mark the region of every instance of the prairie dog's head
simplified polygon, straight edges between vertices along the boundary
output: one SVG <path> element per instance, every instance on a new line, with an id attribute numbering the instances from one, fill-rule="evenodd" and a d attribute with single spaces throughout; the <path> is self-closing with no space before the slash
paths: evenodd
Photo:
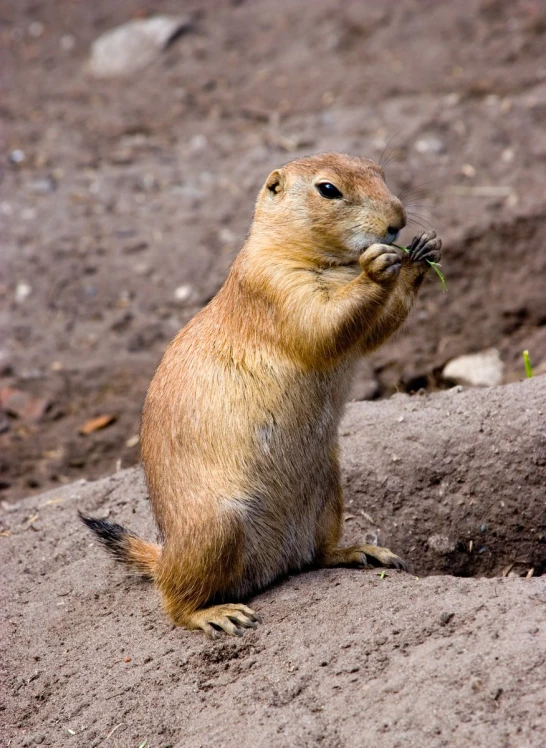
<path id="1" fill-rule="evenodd" d="M 337 264 L 354 263 L 363 251 L 374 242 L 392 243 L 406 222 L 404 209 L 399 199 L 390 192 L 385 182 L 383 169 L 371 160 L 334 153 L 327 153 L 296 160 L 272 172 L 259 194 L 256 206 L 255 220 L 258 230 L 320 255 L 325 261 Z"/>

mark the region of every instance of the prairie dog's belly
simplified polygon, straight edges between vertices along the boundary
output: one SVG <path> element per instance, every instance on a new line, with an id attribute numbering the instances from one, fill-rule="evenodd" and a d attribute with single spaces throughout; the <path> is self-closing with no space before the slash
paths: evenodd
<path id="1" fill-rule="evenodd" d="M 324 506 L 340 488 L 336 450 L 338 425 L 348 383 L 348 372 L 337 371 L 293 385 L 292 399 L 300 405 L 298 418 L 288 406 L 286 411 L 281 410 L 253 427 L 252 454 L 243 482 L 241 494 L 225 500 L 225 511 L 234 511 L 244 527 L 244 572 L 237 594 L 245 595 L 264 587 L 280 575 L 299 569 L 313 562 L 316 552 L 317 529 Z M 311 406 L 304 410 L 301 403 Z"/>

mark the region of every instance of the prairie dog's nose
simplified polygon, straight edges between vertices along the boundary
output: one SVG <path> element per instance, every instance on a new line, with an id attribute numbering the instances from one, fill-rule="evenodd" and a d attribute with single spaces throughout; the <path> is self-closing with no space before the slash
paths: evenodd
<path id="1" fill-rule="evenodd" d="M 404 210 L 401 205 L 395 205 L 393 213 L 390 218 L 389 223 L 386 230 L 388 243 L 395 241 L 399 233 L 406 225 L 406 218 Z"/>
<path id="2" fill-rule="evenodd" d="M 405 220 L 404 222 L 397 225 L 389 225 L 387 228 L 387 233 L 390 234 L 398 234 L 401 229 L 405 227 Z"/>
<path id="3" fill-rule="evenodd" d="M 406 218 L 404 210 L 402 206 L 394 205 L 394 215 L 391 216 L 387 230 L 388 234 L 396 234 L 404 228 L 406 224 Z"/>
<path id="4" fill-rule="evenodd" d="M 405 214 L 401 211 L 395 216 L 391 217 L 390 222 L 386 230 L 386 242 L 389 244 L 393 243 L 396 239 L 400 231 L 405 227 L 406 223 Z"/>

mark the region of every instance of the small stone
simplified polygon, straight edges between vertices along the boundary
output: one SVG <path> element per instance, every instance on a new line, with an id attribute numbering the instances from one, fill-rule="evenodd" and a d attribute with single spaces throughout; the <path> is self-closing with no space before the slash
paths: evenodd
<path id="1" fill-rule="evenodd" d="M 126 440 L 126 445 L 129 449 L 130 448 L 137 446 L 139 442 L 139 435 L 137 434 Z"/>
<path id="2" fill-rule="evenodd" d="M 416 141 L 415 148 L 419 153 L 425 154 L 430 153 L 437 155 L 446 152 L 446 147 L 444 141 L 437 136 L 431 135 L 430 136 L 426 136 Z"/>
<path id="3" fill-rule="evenodd" d="M 231 231 L 228 227 L 224 227 L 219 230 L 218 235 L 220 241 L 224 244 L 234 244 L 237 238 L 233 231 Z"/>
<path id="4" fill-rule="evenodd" d="M 56 186 L 55 180 L 50 176 L 45 177 L 36 179 L 31 182 L 30 187 L 31 191 L 35 194 L 40 195 L 44 195 L 49 194 L 55 190 Z"/>
<path id="5" fill-rule="evenodd" d="M 501 383 L 504 375 L 504 366 L 501 360 L 499 350 L 492 348 L 478 353 L 458 357 L 447 363 L 442 372 L 443 379 L 458 384 L 464 384 L 474 386 L 494 386 Z"/>
<path id="6" fill-rule="evenodd" d="M 453 619 L 455 614 L 451 612 L 445 612 L 441 614 L 440 619 L 440 624 L 445 626 L 446 625 Z"/>
<path id="7" fill-rule="evenodd" d="M 29 26 L 28 31 L 30 36 L 34 38 L 39 38 L 43 33 L 45 29 L 44 24 L 38 21 L 33 21 Z"/>
<path id="8" fill-rule="evenodd" d="M 14 149 L 10 154 L 10 161 L 15 164 L 20 164 L 24 162 L 26 157 L 24 152 L 20 149 Z"/>
<path id="9" fill-rule="evenodd" d="M 435 534 L 429 537 L 426 544 L 434 551 L 442 555 L 445 555 L 454 552 L 456 549 L 456 542 L 444 535 Z"/>
<path id="10" fill-rule="evenodd" d="M 178 287 L 175 289 L 174 296 L 177 301 L 187 301 L 191 297 L 192 293 L 192 289 L 191 285 L 187 284 Z"/>
<path id="11" fill-rule="evenodd" d="M 144 262 L 140 263 L 134 263 L 133 270 L 137 276 L 147 276 L 151 275 L 153 271 L 153 267 L 151 264 Z"/>
<path id="12" fill-rule="evenodd" d="M 24 282 L 20 282 L 17 286 L 15 290 L 15 300 L 17 303 L 21 303 L 25 301 L 29 297 L 32 292 L 32 287 L 28 284 Z"/>
<path id="13" fill-rule="evenodd" d="M 208 146 L 208 141 L 206 137 L 202 134 L 196 134 L 191 138 L 189 143 L 190 149 L 194 152 L 198 152 L 203 150 Z"/>
<path id="14" fill-rule="evenodd" d="M 67 52 L 71 51 L 76 45 L 76 40 L 74 36 L 70 34 L 64 34 L 60 40 L 59 45 L 62 51 Z"/>
<path id="15" fill-rule="evenodd" d="M 463 164 L 461 168 L 461 171 L 463 175 L 469 178 L 472 178 L 476 176 L 476 171 L 475 167 L 470 164 Z"/>
<path id="16" fill-rule="evenodd" d="M 447 106 L 454 106 L 460 103 L 460 101 L 461 97 L 459 93 L 454 92 L 449 94 L 444 97 L 444 101 Z"/>

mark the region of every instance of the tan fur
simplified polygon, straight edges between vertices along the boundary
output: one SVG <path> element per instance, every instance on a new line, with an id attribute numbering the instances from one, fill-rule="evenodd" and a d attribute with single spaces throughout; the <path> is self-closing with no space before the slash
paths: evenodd
<path id="1" fill-rule="evenodd" d="M 337 430 L 356 358 L 381 344 L 404 320 L 427 267 L 424 262 L 413 263 L 382 243 L 390 225 L 401 228 L 405 222 L 403 206 L 387 189 L 381 169 L 371 161 L 338 154 L 325 154 L 295 161 L 272 173 L 259 194 L 251 232 L 220 292 L 171 342 L 149 388 L 142 416 L 142 456 L 152 507 L 163 538 L 162 551 L 137 549 L 143 563 L 150 568 L 171 618 L 177 625 L 202 629 L 212 637 L 221 629 L 231 634 L 256 625 L 257 615 L 239 602 L 288 572 L 310 565 L 397 563 L 398 559 L 386 549 L 367 546 L 339 548 L 343 506 L 337 450 Z M 317 181 L 331 181 L 343 194 L 343 200 L 327 200 L 317 192 Z"/>

